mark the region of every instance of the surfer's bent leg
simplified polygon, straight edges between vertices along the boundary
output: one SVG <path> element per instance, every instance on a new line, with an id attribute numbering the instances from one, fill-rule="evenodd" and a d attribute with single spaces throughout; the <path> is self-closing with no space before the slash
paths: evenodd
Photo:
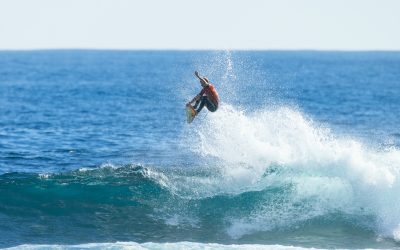
<path id="1" fill-rule="evenodd" d="M 217 110 L 217 106 L 213 103 L 207 99 L 209 101 L 206 103 L 207 109 L 211 112 L 215 112 Z"/>
<path id="2" fill-rule="evenodd" d="M 196 111 L 197 111 L 198 114 L 202 109 L 206 103 L 207 101 L 208 103 L 208 98 L 206 96 L 202 96 L 200 99 L 200 100 L 197 101 L 195 105 L 195 109 L 198 104 L 199 101 L 200 105 Z"/>
<path id="3" fill-rule="evenodd" d="M 195 102 L 194 109 L 198 109 L 197 108 L 201 100 L 201 98 Z"/>
<path id="4" fill-rule="evenodd" d="M 200 100 L 200 105 L 198 109 L 196 110 L 198 114 L 202 109 L 206 104 L 207 109 L 212 112 L 215 112 L 217 108 L 208 98 L 207 96 L 202 96 Z M 196 107 L 198 103 L 196 103 L 195 107 Z"/>

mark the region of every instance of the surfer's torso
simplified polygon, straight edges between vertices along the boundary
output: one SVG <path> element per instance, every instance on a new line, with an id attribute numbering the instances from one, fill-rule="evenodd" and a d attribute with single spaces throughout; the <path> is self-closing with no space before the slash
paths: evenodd
<path id="1" fill-rule="evenodd" d="M 208 84 L 208 86 L 203 87 L 203 88 L 199 94 L 201 96 L 206 95 L 213 104 L 217 107 L 218 107 L 219 101 L 219 97 L 217 92 L 215 88 L 212 84 Z"/>

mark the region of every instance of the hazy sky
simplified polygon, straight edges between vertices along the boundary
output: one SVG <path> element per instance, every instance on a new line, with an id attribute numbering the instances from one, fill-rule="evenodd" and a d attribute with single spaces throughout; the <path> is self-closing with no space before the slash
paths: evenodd
<path id="1" fill-rule="evenodd" d="M 366 50 L 400 50 L 400 0 L 241 0 L 68 0 L 0 0 L 0 49 L 76 48 L 152 49 L 313 49 Z"/>

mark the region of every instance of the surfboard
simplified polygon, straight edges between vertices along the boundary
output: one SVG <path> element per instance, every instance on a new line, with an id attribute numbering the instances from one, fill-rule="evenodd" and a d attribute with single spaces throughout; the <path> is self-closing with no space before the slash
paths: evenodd
<path id="1" fill-rule="evenodd" d="M 190 123 L 192 122 L 196 115 L 195 109 L 190 105 L 187 105 L 186 108 L 187 123 L 191 124 Z"/>

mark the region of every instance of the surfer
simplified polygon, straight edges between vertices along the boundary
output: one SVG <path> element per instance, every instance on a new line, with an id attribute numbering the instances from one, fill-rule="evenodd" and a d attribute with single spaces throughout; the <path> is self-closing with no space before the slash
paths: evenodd
<path id="1" fill-rule="evenodd" d="M 196 115 L 201 111 L 204 106 L 206 106 L 209 111 L 214 112 L 218 109 L 219 99 L 218 93 L 217 92 L 215 88 L 210 82 L 207 77 L 201 77 L 197 71 L 195 71 L 195 75 L 200 81 L 201 86 L 203 87 L 199 94 L 194 97 L 191 101 L 187 103 L 187 106 L 190 106 L 194 101 L 195 103 L 194 107 L 195 115 Z"/>

